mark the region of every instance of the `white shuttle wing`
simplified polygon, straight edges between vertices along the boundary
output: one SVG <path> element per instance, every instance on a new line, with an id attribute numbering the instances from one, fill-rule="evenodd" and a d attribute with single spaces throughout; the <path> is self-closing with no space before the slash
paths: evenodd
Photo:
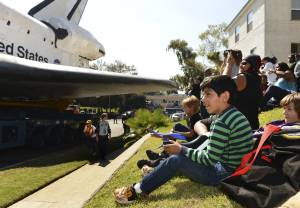
<path id="1" fill-rule="evenodd" d="M 88 97 L 108 95 L 126 94 L 131 93 L 151 92 L 175 89 L 175 83 L 168 80 L 152 79 L 130 75 L 125 75 L 117 73 L 113 73 L 98 71 L 90 69 L 42 63 L 2 54 L 0 54 L 0 98 L 6 100 L 40 100 L 67 99 Z"/>

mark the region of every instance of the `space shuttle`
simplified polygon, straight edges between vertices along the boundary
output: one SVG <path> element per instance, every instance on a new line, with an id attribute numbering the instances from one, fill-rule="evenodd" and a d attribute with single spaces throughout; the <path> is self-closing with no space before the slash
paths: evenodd
<path id="1" fill-rule="evenodd" d="M 174 89 L 175 87 L 174 83 L 168 80 L 155 79 L 151 79 L 143 77 L 112 73 L 88 69 L 89 62 L 105 55 L 105 50 L 103 46 L 91 33 L 79 26 L 79 23 L 87 3 L 87 0 L 44 0 L 33 8 L 25 15 L 11 8 L 0 1 L 0 101 L 6 101 L 31 102 L 53 100 L 66 100 L 76 98 L 132 93 L 149 92 Z"/>

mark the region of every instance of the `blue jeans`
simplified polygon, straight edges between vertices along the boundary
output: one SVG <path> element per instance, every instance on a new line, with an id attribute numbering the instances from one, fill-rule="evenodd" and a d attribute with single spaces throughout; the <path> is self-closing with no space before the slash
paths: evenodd
<path id="1" fill-rule="evenodd" d="M 179 173 L 187 177 L 196 182 L 206 185 L 218 185 L 221 180 L 230 175 L 231 175 L 232 171 L 225 171 L 227 170 L 220 171 L 213 167 L 206 166 L 195 162 L 183 155 L 172 155 L 165 160 L 160 163 L 154 170 L 143 178 L 141 182 L 141 188 L 142 192 L 148 194 L 150 193 L 168 181 L 174 176 Z"/>
<path id="2" fill-rule="evenodd" d="M 287 90 L 281 88 L 273 85 L 272 85 L 270 86 L 269 86 L 264 95 L 262 99 L 262 103 L 261 106 L 264 107 L 266 106 L 268 101 L 273 97 L 278 103 L 278 105 L 282 98 L 289 94 L 291 94 L 291 92 Z"/>

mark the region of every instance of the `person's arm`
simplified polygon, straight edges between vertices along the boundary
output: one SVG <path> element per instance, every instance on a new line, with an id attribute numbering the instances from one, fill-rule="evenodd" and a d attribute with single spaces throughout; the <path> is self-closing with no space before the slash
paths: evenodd
<path id="1" fill-rule="evenodd" d="M 107 121 L 108 129 L 108 136 L 110 140 L 111 138 L 111 129 L 109 123 Z"/>
<path id="2" fill-rule="evenodd" d="M 220 70 L 221 71 L 218 73 L 222 75 L 226 65 L 226 59 L 224 59 L 220 68 Z"/>
<path id="3" fill-rule="evenodd" d="M 218 130 L 218 133 L 212 131 L 210 136 L 209 137 L 209 142 L 207 146 L 207 149 L 203 150 L 189 148 L 182 146 L 181 147 L 181 152 L 179 152 L 194 161 L 204 165 L 211 166 L 215 164 L 217 162 L 222 160 L 221 156 L 230 134 L 230 130 L 228 129 L 226 125 L 218 121 L 215 125 Z"/>
<path id="4" fill-rule="evenodd" d="M 196 122 L 194 127 L 194 131 L 198 134 L 197 135 L 201 136 L 199 135 L 206 135 L 208 132 L 207 126 L 201 122 L 201 120 L 197 122 Z"/>
<path id="5" fill-rule="evenodd" d="M 245 89 L 247 85 L 247 80 L 245 75 L 244 74 L 240 74 L 233 78 L 234 82 L 235 81 L 237 88 L 237 89 L 239 92 Z"/>
<path id="6" fill-rule="evenodd" d="M 96 128 L 93 124 L 92 126 L 92 134 L 95 134 L 96 132 Z"/>
<path id="7" fill-rule="evenodd" d="M 294 74 L 290 71 L 284 71 L 286 72 L 280 71 L 276 70 L 278 71 L 275 72 L 277 76 L 281 78 L 281 77 L 288 81 L 292 81 L 295 80 Z"/>
<path id="8" fill-rule="evenodd" d="M 231 53 L 228 54 L 228 55 L 224 69 L 222 73 L 222 75 L 227 75 L 231 77 L 232 73 L 232 71 L 235 61 L 234 63 L 234 59 Z"/>
<path id="9" fill-rule="evenodd" d="M 204 119 L 202 119 L 195 124 L 194 129 L 195 133 L 197 133 L 197 135 L 202 136 L 200 135 L 204 135 L 208 136 L 209 135 L 210 127 L 212 123 L 217 117 L 214 115 L 213 115 L 208 118 Z"/>
<path id="10" fill-rule="evenodd" d="M 85 125 L 83 131 L 84 134 L 88 133 L 87 132 L 87 125 Z"/>

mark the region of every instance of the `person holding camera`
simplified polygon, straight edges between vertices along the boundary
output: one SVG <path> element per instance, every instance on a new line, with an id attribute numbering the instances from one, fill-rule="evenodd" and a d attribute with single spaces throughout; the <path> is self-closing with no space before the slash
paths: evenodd
<path id="1" fill-rule="evenodd" d="M 259 55 L 252 54 L 244 58 L 240 64 L 240 70 L 238 75 L 233 78 L 237 86 L 238 92 L 237 100 L 236 101 L 235 106 L 238 110 L 242 112 L 248 120 L 253 130 L 258 129 L 259 125 L 258 115 L 261 99 L 262 99 L 261 80 L 259 76 L 259 71 L 261 64 L 261 59 Z M 224 69 L 223 75 L 231 76 L 231 71 Z M 231 67 L 227 67 L 228 70 Z"/>
<path id="2" fill-rule="evenodd" d="M 242 52 L 239 50 L 235 50 L 229 49 L 231 50 L 225 50 L 224 53 L 224 61 L 222 67 L 222 73 L 223 75 L 227 75 L 231 77 L 232 78 L 238 75 L 239 71 L 239 66 L 242 60 Z"/>

